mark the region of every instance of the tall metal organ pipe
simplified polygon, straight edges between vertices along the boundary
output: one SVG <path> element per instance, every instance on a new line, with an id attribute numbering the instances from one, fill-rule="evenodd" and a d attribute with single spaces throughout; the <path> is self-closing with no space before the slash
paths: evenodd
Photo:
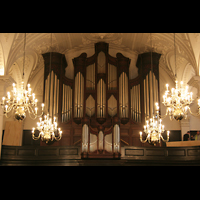
<path id="1" fill-rule="evenodd" d="M 74 100 L 74 116 L 75 118 L 79 118 L 83 117 L 83 105 L 84 89 L 84 78 L 82 74 L 80 73 L 82 72 L 78 72 L 76 75 L 75 79 L 75 83 Z"/>

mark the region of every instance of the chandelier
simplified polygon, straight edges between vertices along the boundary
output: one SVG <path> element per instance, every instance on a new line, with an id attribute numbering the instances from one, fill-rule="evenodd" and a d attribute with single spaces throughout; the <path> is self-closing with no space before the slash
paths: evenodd
<path id="1" fill-rule="evenodd" d="M 170 85 L 166 84 L 166 90 L 164 95 L 163 96 L 163 101 L 162 103 L 167 107 L 166 116 L 167 114 L 169 115 L 171 120 L 174 118 L 175 120 L 179 121 L 183 119 L 184 117 L 186 120 L 188 113 L 188 109 L 191 113 L 189 105 L 193 102 L 193 98 L 192 97 L 193 93 L 191 91 L 189 94 L 188 90 L 188 86 L 187 85 L 184 89 L 183 84 L 182 80 L 180 86 L 178 86 L 178 81 L 175 81 L 176 85 L 175 88 L 172 88 L 170 93 L 168 86 Z M 200 101 L 198 101 L 199 108 L 200 110 Z"/>
<path id="2" fill-rule="evenodd" d="M 170 85 L 166 84 L 166 90 L 164 95 L 163 96 L 163 101 L 162 103 L 167 107 L 166 114 L 167 115 L 168 114 L 169 115 L 171 120 L 174 119 L 178 121 L 182 120 L 184 118 L 186 119 L 188 114 L 188 110 L 191 112 L 189 105 L 193 102 L 192 94 L 193 95 L 192 91 L 190 94 L 188 91 L 188 87 L 187 85 L 184 89 L 183 84 L 182 80 L 180 86 L 178 85 L 176 69 L 176 55 L 175 36 L 175 32 L 174 34 L 174 45 L 175 63 L 175 88 L 171 88 L 171 93 L 168 88 L 169 86 Z M 198 101 L 199 113 L 200 111 L 200 101 Z"/>
<path id="3" fill-rule="evenodd" d="M 16 86 L 14 82 L 13 85 L 13 89 L 11 92 L 7 92 L 7 96 L 2 98 L 1 106 L 2 106 L 4 114 L 7 118 L 11 116 L 8 116 L 8 114 L 12 111 L 16 112 L 15 113 L 14 115 L 15 119 L 20 120 L 24 120 L 26 117 L 26 113 L 28 110 L 29 116 L 33 119 L 35 119 L 43 114 L 44 106 L 44 104 L 42 104 L 42 114 L 38 116 L 37 113 L 38 109 L 37 104 L 38 100 L 36 98 L 35 100 L 35 95 L 33 92 L 31 95 L 31 91 L 30 84 L 26 85 L 28 86 L 27 90 L 24 89 L 24 82 L 21 83 L 21 87 L 18 91 L 16 88 Z"/>
<path id="4" fill-rule="evenodd" d="M 42 104 L 42 111 L 41 115 L 38 116 L 37 113 L 38 109 L 37 104 L 38 100 L 36 98 L 35 100 L 35 95 L 36 94 L 32 93 L 32 89 L 30 88 L 30 84 L 27 85 L 27 90 L 25 89 L 24 84 L 24 75 L 25 55 L 25 50 L 26 38 L 26 34 L 25 32 L 24 43 L 24 51 L 23 70 L 23 75 L 22 80 L 21 87 L 17 90 L 15 83 L 12 84 L 13 88 L 11 92 L 7 92 L 7 96 L 2 98 L 1 104 L 3 111 L 4 114 L 7 118 L 11 116 L 12 115 L 8 116 L 8 114 L 12 111 L 14 111 L 15 114 L 14 115 L 15 119 L 20 120 L 24 120 L 26 117 L 26 112 L 28 111 L 30 118 L 35 119 L 36 119 L 36 117 L 42 116 L 44 108 L 44 104 Z"/>
<path id="5" fill-rule="evenodd" d="M 47 143 L 54 140 L 59 141 L 62 137 L 62 133 L 61 129 L 57 127 L 56 117 L 54 115 L 54 120 L 52 123 L 52 118 L 50 118 L 49 114 L 50 106 L 50 102 L 48 106 L 48 111 L 47 115 L 44 115 L 44 118 L 42 122 L 42 118 L 40 118 L 40 122 L 37 122 L 37 128 L 39 132 L 39 135 L 37 136 L 35 136 L 35 128 L 32 128 L 32 138 L 35 140 L 39 140 L 37 139 L 41 138 L 41 140 Z M 49 72 L 50 76 L 49 85 L 49 90 L 51 87 L 50 88 L 51 80 L 51 55 L 52 53 L 50 51 L 50 67 Z M 52 33 L 51 35 L 51 48 L 52 46 Z M 50 98 L 50 91 L 49 93 L 49 100 Z"/>
<path id="6" fill-rule="evenodd" d="M 62 133 L 61 129 L 57 127 L 56 117 L 54 117 L 54 120 L 52 124 L 52 118 L 49 118 L 49 113 L 46 115 L 44 115 L 44 119 L 42 122 L 42 118 L 40 118 L 40 122 L 37 122 L 37 128 L 39 131 L 39 135 L 37 136 L 35 136 L 35 128 L 32 128 L 32 138 L 35 140 L 39 140 L 37 139 L 41 138 L 41 140 L 46 142 L 47 144 L 49 141 L 53 141 L 55 139 L 57 141 L 59 141 L 62 137 Z"/>
<path id="7" fill-rule="evenodd" d="M 164 125 L 162 125 L 162 120 L 159 116 L 159 110 L 158 103 L 156 103 L 156 113 L 155 117 L 151 118 L 148 120 L 146 120 L 146 124 L 144 126 L 144 134 L 145 132 L 147 136 L 145 140 L 142 139 L 142 132 L 140 132 L 140 140 L 143 144 L 144 143 L 146 142 L 153 143 L 155 147 L 158 142 L 159 144 L 162 138 L 162 141 L 167 142 L 169 141 L 169 135 L 170 131 L 167 131 L 167 139 L 165 140 L 162 135 L 163 132 L 164 134 L 165 128 L 164 130 Z"/>

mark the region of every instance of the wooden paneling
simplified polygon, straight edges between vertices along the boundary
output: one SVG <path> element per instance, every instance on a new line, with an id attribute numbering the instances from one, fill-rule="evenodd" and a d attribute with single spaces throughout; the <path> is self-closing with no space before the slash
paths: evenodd
<path id="1" fill-rule="evenodd" d="M 18 160 L 25 161 L 32 160 L 36 161 L 41 160 L 56 160 L 58 161 L 64 159 L 81 159 L 81 151 L 80 147 L 71 146 L 69 147 L 64 147 L 58 146 L 60 147 L 50 146 L 44 146 L 46 147 L 38 146 L 26 146 L 22 147 L 18 146 L 13 147 L 11 146 L 4 146 L 3 144 L 2 149 L 2 160 Z"/>
<path id="2" fill-rule="evenodd" d="M 40 139 L 38 140 L 33 140 L 32 137 L 32 130 L 23 130 L 23 137 L 22 142 L 23 140 L 22 145 L 25 146 L 40 146 Z M 35 133 L 37 133 L 34 135 L 38 136 L 39 132 L 38 134 L 36 129 Z"/>
<path id="3" fill-rule="evenodd" d="M 126 149 L 125 151 L 125 155 L 128 156 L 144 156 L 144 150 L 142 149 Z"/>
<path id="4" fill-rule="evenodd" d="M 165 163 L 169 162 L 169 163 L 173 161 L 178 163 L 181 162 L 181 163 L 186 162 L 186 163 L 196 161 L 200 162 L 200 146 L 196 147 L 165 147 L 167 148 L 154 147 L 148 148 L 150 147 L 139 147 L 127 146 L 123 146 L 125 147 L 121 147 L 121 159 L 125 159 L 135 161 L 143 160 L 165 162 Z"/>
<path id="5" fill-rule="evenodd" d="M 4 135 L 3 141 L 3 145 L 22 146 L 22 138 L 23 122 L 19 121 L 6 121 Z"/>
<path id="6" fill-rule="evenodd" d="M 6 146 L 2 145 L 2 156 L 0 161 L 0 165 L 43 165 L 47 166 L 52 165 L 57 165 L 61 166 L 70 165 L 118 165 L 200 165 L 200 146 L 196 147 L 160 147 L 139 147 L 127 146 L 121 147 L 121 159 L 113 160 L 113 156 L 106 154 L 103 159 L 91 161 L 91 159 L 87 160 L 81 160 L 81 147 L 72 146 L 68 147 L 58 147 L 48 146 L 44 147 L 38 146 L 29 146 L 24 147 L 18 146 Z M 91 154 L 88 158 L 96 158 L 96 154 Z"/>

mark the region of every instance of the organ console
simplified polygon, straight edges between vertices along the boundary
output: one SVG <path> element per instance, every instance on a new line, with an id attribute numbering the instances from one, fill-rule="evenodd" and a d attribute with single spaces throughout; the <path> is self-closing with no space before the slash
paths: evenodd
<path id="1" fill-rule="evenodd" d="M 155 102 L 159 102 L 159 59 L 161 55 L 153 52 L 152 54 L 153 62 L 153 74 L 151 71 L 151 53 L 145 53 L 138 55 L 138 59 L 136 65 L 138 69 L 138 76 L 134 79 L 129 80 L 129 68 L 131 60 L 118 52 L 115 58 L 109 54 L 109 44 L 104 42 L 95 43 L 95 54 L 89 57 L 84 53 L 73 59 L 74 71 L 74 79 L 68 79 L 65 75 L 65 68 L 68 66 L 64 55 L 54 52 L 52 54 L 52 71 L 48 74 L 48 59 L 49 53 L 43 54 L 45 65 L 44 88 L 44 101 L 46 105 L 50 105 L 51 110 L 51 115 L 58 117 L 59 126 L 63 129 L 63 139 L 56 143 L 59 145 L 82 145 L 82 158 L 120 158 L 120 149 L 121 145 L 126 145 L 145 146 L 150 144 L 140 144 L 138 130 L 141 130 L 145 120 L 152 116 L 155 112 L 154 108 Z M 51 84 L 50 89 L 48 86 L 49 76 L 51 76 Z M 52 98 L 48 99 L 49 91 Z"/>

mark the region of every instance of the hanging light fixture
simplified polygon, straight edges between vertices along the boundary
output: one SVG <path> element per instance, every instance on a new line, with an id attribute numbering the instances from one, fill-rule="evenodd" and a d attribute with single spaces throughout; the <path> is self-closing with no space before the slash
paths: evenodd
<path id="1" fill-rule="evenodd" d="M 37 128 L 39 131 L 39 135 L 37 136 L 35 136 L 35 128 L 32 129 L 32 138 L 35 140 L 39 140 L 37 139 L 41 138 L 41 140 L 46 142 L 47 144 L 49 141 L 53 141 L 55 139 L 57 141 L 59 141 L 62 137 L 62 132 L 60 128 L 57 128 L 56 116 L 55 118 L 54 116 L 54 121 L 53 123 L 51 118 L 49 118 L 49 113 L 46 115 L 44 115 L 44 119 L 42 122 L 42 118 L 40 118 L 40 122 L 37 122 Z"/>
<path id="2" fill-rule="evenodd" d="M 159 115 L 159 110 L 158 103 L 155 103 L 156 107 L 155 111 L 156 113 L 154 117 L 154 110 L 153 113 L 153 117 L 148 120 L 146 120 L 146 124 L 144 126 L 144 134 L 145 132 L 147 136 L 145 140 L 142 139 L 142 132 L 140 132 L 140 140 L 143 144 L 144 143 L 148 141 L 148 142 L 154 144 L 154 146 L 158 143 L 160 143 L 161 139 L 165 142 L 169 141 L 169 131 L 167 131 L 167 140 L 164 139 L 162 135 L 163 132 L 164 134 L 165 128 L 164 130 L 164 125 L 162 125 L 162 120 Z M 152 39 L 151 34 L 150 32 L 151 46 L 151 65 L 152 77 L 153 75 L 153 71 L 152 54 L 153 49 L 152 44 Z"/>
<path id="3" fill-rule="evenodd" d="M 145 140 L 142 139 L 142 132 L 140 132 L 140 140 L 143 144 L 144 143 L 148 141 L 148 142 L 154 144 L 154 146 L 162 140 L 165 142 L 168 142 L 169 140 L 169 135 L 170 131 L 167 131 L 167 140 L 164 139 L 162 135 L 163 132 L 164 134 L 165 128 L 164 130 L 164 125 L 162 125 L 162 120 L 159 116 L 159 108 L 157 102 L 156 105 L 156 115 L 151 118 L 149 119 L 151 120 L 147 120 L 145 125 L 144 126 L 144 134 L 145 132 L 147 136 Z"/>
<path id="4" fill-rule="evenodd" d="M 188 87 L 187 85 L 184 89 L 182 80 L 180 85 L 179 87 L 178 82 L 176 79 L 175 84 L 176 84 L 175 88 L 171 88 L 171 93 L 168 88 L 168 84 L 166 84 L 166 90 L 164 95 L 163 96 L 163 101 L 162 103 L 167 107 L 166 116 L 167 114 L 169 115 L 171 120 L 174 119 L 178 121 L 182 120 L 184 117 L 186 120 L 188 113 L 188 109 L 190 112 L 190 105 L 193 101 L 192 94 L 193 96 L 192 91 L 190 94 L 188 91 Z M 198 100 L 198 106 L 200 102 Z"/>
<path id="5" fill-rule="evenodd" d="M 162 103 L 167 107 L 166 114 L 167 115 L 169 115 L 171 120 L 174 119 L 178 121 L 182 120 L 184 117 L 186 120 L 188 113 L 189 110 L 191 114 L 191 112 L 189 105 L 194 101 L 193 100 L 192 96 L 193 94 L 191 91 L 189 94 L 188 90 L 188 86 L 187 85 L 184 89 L 183 84 L 182 80 L 179 86 L 177 79 L 176 64 L 176 53 L 175 36 L 175 32 L 174 34 L 174 45 L 175 63 L 175 88 L 172 88 L 170 93 L 169 89 L 169 85 L 167 83 L 166 86 L 166 90 L 164 95 L 163 96 L 163 101 Z M 200 101 L 198 101 L 198 106 L 199 112 L 200 114 Z"/>
<path id="6" fill-rule="evenodd" d="M 27 86 L 27 90 L 25 89 L 24 84 L 24 75 L 25 57 L 26 35 L 26 33 L 25 32 L 24 42 L 24 49 L 23 68 L 23 73 L 21 86 L 17 91 L 16 85 L 17 84 L 13 83 L 13 89 L 11 92 L 7 92 L 7 96 L 2 98 L 1 105 L 2 106 L 4 115 L 8 118 L 13 114 L 9 115 L 13 110 L 15 119 L 20 120 L 24 120 L 26 117 L 26 112 L 28 112 L 30 117 L 30 118 L 35 119 L 38 117 L 42 116 L 44 108 L 44 104 L 42 104 L 42 111 L 41 115 L 38 115 L 37 111 L 38 111 L 37 103 L 38 101 L 39 100 L 35 99 L 35 95 L 36 94 L 32 93 L 32 90 L 29 83 Z"/>
<path id="7" fill-rule="evenodd" d="M 47 115 L 44 115 L 43 121 L 41 116 L 40 121 L 41 122 L 37 122 L 37 130 L 39 131 L 39 135 L 37 136 L 35 136 L 35 128 L 36 127 L 32 128 L 32 138 L 35 140 L 39 140 L 37 139 L 41 138 L 41 140 L 47 143 L 54 140 L 59 141 L 62 137 L 62 133 L 61 129 L 57 127 L 57 119 L 54 115 L 54 119 L 52 123 L 52 118 L 50 118 L 49 114 L 50 106 L 50 102 L 48 106 L 48 111 Z M 51 58 L 52 52 L 50 52 L 50 67 L 49 72 L 50 76 L 49 85 L 49 90 L 51 87 L 50 88 L 51 82 Z M 52 33 L 51 35 L 51 48 L 52 46 Z M 50 91 L 49 93 L 49 100 L 50 98 Z"/>

